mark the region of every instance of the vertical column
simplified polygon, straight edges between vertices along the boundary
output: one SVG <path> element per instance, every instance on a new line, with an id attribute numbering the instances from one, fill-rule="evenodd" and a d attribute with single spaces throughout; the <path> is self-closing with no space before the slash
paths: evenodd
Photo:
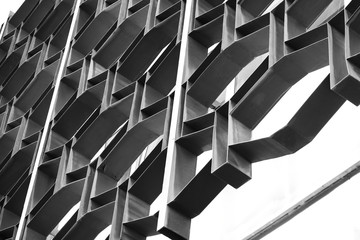
<path id="1" fill-rule="evenodd" d="M 190 224 L 187 224 L 187 220 L 183 221 L 182 216 L 179 216 L 167 206 L 168 200 L 171 196 L 172 191 L 170 181 L 172 172 L 175 166 L 174 155 L 175 157 L 175 142 L 178 131 L 180 113 L 181 109 L 181 100 L 182 84 L 186 70 L 185 68 L 186 52 L 188 45 L 188 37 L 191 21 L 190 22 L 194 0 L 189 0 L 186 2 L 181 39 L 181 44 L 175 89 L 173 107 L 171 117 L 171 122 L 170 126 L 165 168 L 162 194 L 163 196 L 162 203 L 163 205 L 159 212 L 157 230 L 167 236 L 171 237 L 175 236 L 179 237 L 186 238 L 186 227 L 190 228 Z M 171 214 L 171 222 L 168 220 Z"/>
<path id="2" fill-rule="evenodd" d="M 53 113 L 59 90 L 60 81 L 65 70 L 66 64 L 67 59 L 69 54 L 71 40 L 73 36 L 77 17 L 79 13 L 79 8 L 81 0 L 75 0 L 74 11 L 70 28 L 63 55 L 61 61 L 60 65 L 59 70 L 55 79 L 55 83 L 54 90 L 44 126 L 43 132 L 41 136 L 39 147 L 37 151 L 32 173 L 24 204 L 19 223 L 19 226 L 16 235 L 15 240 L 19 240 L 22 238 L 24 227 L 25 219 L 28 209 L 31 198 L 31 194 L 33 190 L 38 168 L 39 164 L 45 148 L 46 141 L 50 127 L 50 123 Z"/>

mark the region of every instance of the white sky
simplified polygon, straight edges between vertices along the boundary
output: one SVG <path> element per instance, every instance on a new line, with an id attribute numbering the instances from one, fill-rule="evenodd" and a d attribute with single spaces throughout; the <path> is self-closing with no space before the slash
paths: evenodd
<path id="1" fill-rule="evenodd" d="M 24 0 L 0 0 L 0 22 L 1 24 L 4 23 L 7 18 L 10 11 L 15 12 L 21 5 L 23 1 Z"/>
<path id="2" fill-rule="evenodd" d="M 292 156 L 264 162 L 254 165 L 253 179 L 238 190 L 227 187 L 200 216 L 193 220 L 192 227 L 191 239 L 239 239 L 277 215 L 351 165 L 359 160 L 360 152 L 360 109 L 347 102 L 311 144 Z M 360 196 L 359 191 L 353 191 L 360 185 L 360 177 L 355 177 L 328 197 L 322 200 L 265 238 L 266 240 L 305 239 L 323 239 L 332 240 L 343 239 L 350 240 L 360 239 L 360 227 L 356 225 L 360 220 Z M 270 127 L 273 131 L 276 122 L 278 127 L 284 124 L 284 114 L 289 115 L 289 107 L 297 101 L 297 96 L 303 95 L 309 85 L 301 83 L 300 90 L 296 88 L 289 98 L 279 103 L 279 107 L 272 112 L 273 117 L 261 126 L 263 129 L 256 129 L 262 134 L 268 135 Z M 10 10 L 15 11 L 21 4 L 23 0 L 0 0 L 0 24 L 5 21 Z M 308 81 L 324 76 L 328 70 L 311 76 Z"/>

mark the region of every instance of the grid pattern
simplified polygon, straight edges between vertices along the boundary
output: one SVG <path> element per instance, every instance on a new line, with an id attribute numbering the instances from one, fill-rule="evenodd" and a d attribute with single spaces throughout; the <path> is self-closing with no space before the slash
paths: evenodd
<path id="1" fill-rule="evenodd" d="M 0 45 L 0 239 L 13 239 L 17 233 L 24 239 L 92 239 L 107 226 L 112 225 L 108 239 L 145 239 L 149 236 L 161 234 L 173 239 L 189 239 L 191 219 L 200 214 L 228 184 L 237 189 L 251 179 L 251 164 L 290 154 L 309 144 L 346 100 L 360 105 L 360 56 L 360 1 L 354 0 L 344 8 L 343 0 L 284 0 L 266 12 L 273 0 L 187 0 L 82 0 L 77 10 L 77 0 L 25 0 L 19 10 L 7 20 Z M 321 83 L 286 125 L 270 136 L 254 140 L 251 133 L 288 90 L 309 73 L 328 65 L 331 72 Z M 61 229 L 57 225 L 70 209 L 80 201 L 79 208 Z M 200 165 L 201 154 L 212 150 L 212 157 Z M 162 208 L 154 210 L 154 202 L 161 198 L 165 199 Z M 49 131 L 44 131 L 47 116 L 50 116 Z M 191 28 L 184 36 L 183 30 L 187 23 Z M 24 209 L 27 193 L 30 198 L 28 207 Z M 41 138 L 46 140 L 44 150 L 40 146 Z M 36 154 L 41 154 L 40 163 L 36 164 Z M 186 8 L 191 19 L 185 22 Z M 23 213 L 25 226 L 19 225 Z M 49 107 L 56 96 L 54 108 Z M 181 53 L 185 54 L 184 61 L 179 57 Z M 34 186 L 29 185 L 33 176 Z M 65 62 L 65 70 L 59 66 Z M 172 130 L 175 138 L 169 137 Z"/>

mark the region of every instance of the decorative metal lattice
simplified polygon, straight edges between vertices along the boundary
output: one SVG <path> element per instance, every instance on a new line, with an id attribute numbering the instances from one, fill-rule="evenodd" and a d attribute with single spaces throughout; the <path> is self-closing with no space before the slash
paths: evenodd
<path id="1" fill-rule="evenodd" d="M 148 236 L 163 234 L 173 239 L 189 239 L 191 219 L 199 215 L 227 184 L 237 188 L 251 179 L 251 167 L 253 163 L 294 153 L 310 142 L 347 99 L 356 105 L 360 105 L 360 23 L 359 12 L 360 1 L 354 0 L 344 8 L 343 0 L 284 0 L 264 14 L 272 0 L 61 0 L 25 0 L 19 10 L 9 18 L 4 27 L 0 45 L 0 239 L 80 239 L 92 239 L 107 226 L 112 225 L 109 239 L 144 239 Z M 261 139 L 252 139 L 251 133 L 283 95 L 307 74 L 328 65 L 331 71 L 287 124 L 272 135 Z M 66 213 L 80 201 L 79 209 L 59 231 L 57 226 Z M 198 172 L 199 155 L 212 149 L 212 157 Z M 152 212 L 151 206 L 157 198 L 164 199 L 161 209 Z"/>

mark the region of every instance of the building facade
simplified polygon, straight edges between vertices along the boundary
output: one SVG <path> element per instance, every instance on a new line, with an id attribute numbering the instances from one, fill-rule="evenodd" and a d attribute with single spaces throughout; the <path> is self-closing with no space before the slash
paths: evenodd
<path id="1" fill-rule="evenodd" d="M 205 210 L 214 199 L 220 196 L 225 188 L 241 189 L 251 180 L 253 167 L 263 161 L 275 162 L 279 158 L 293 154 L 310 144 L 328 122 L 347 101 L 356 106 L 360 104 L 360 40 L 360 1 L 354 0 L 346 4 L 341 0 L 255 0 L 25 0 L 17 12 L 10 16 L 3 26 L 0 49 L 0 239 L 93 239 L 110 225 L 108 239 L 143 239 L 162 236 L 172 239 L 191 239 L 191 222 Z M 271 134 L 260 138 L 254 137 L 255 130 L 289 90 L 311 73 L 328 66 L 329 73 L 322 78 L 286 123 Z M 358 173 L 360 164 L 356 163 L 344 172 L 338 171 L 332 180 L 261 228 L 245 239 L 258 239 L 275 229 Z"/>

